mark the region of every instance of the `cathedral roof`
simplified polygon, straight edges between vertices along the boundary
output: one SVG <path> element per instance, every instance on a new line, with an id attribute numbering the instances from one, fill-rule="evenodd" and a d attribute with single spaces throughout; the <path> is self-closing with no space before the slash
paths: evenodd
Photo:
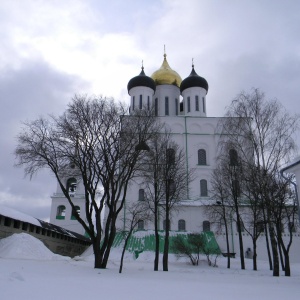
<path id="1" fill-rule="evenodd" d="M 155 91 L 156 87 L 155 83 L 152 78 L 149 77 L 145 75 L 144 71 L 144 67 L 142 67 L 142 69 L 141 73 L 137 76 L 134 77 L 129 81 L 127 86 L 128 92 L 133 88 L 135 87 L 142 86 L 148 87 Z"/>
<path id="2" fill-rule="evenodd" d="M 164 54 L 164 59 L 161 67 L 151 75 L 151 77 L 155 82 L 156 85 L 175 85 L 179 88 L 182 81 L 182 80 L 180 76 L 176 71 L 172 70 L 168 63 L 166 58 L 166 54 Z"/>
<path id="3" fill-rule="evenodd" d="M 208 84 L 205 78 L 202 77 L 197 74 L 194 69 L 194 65 L 192 65 L 192 70 L 189 76 L 183 80 L 180 86 L 180 90 L 181 94 L 185 89 L 192 87 L 200 87 L 204 88 L 208 93 Z"/>

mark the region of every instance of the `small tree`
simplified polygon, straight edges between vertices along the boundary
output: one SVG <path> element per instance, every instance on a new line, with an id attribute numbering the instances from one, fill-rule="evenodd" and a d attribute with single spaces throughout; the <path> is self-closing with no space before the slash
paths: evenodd
<path id="1" fill-rule="evenodd" d="M 127 224 L 127 231 L 123 231 L 124 239 L 124 243 L 122 251 L 121 260 L 120 262 L 119 273 L 122 273 L 124 256 L 126 249 L 129 240 L 132 235 L 132 233 L 137 226 L 140 221 L 144 221 L 151 220 L 151 215 L 149 214 L 149 210 L 147 205 L 143 202 L 140 202 L 136 204 L 135 203 L 126 208 L 127 212 L 126 216 L 128 217 L 123 221 Z"/>
<path id="2" fill-rule="evenodd" d="M 185 236 L 183 235 L 178 235 L 173 239 L 172 248 L 177 257 L 188 257 L 193 265 L 197 265 L 199 264 L 200 254 L 204 252 L 204 243 L 203 234 L 191 233 Z"/>

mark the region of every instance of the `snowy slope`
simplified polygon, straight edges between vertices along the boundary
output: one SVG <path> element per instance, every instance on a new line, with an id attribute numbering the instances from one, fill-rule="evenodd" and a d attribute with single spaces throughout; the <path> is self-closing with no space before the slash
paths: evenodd
<path id="1" fill-rule="evenodd" d="M 31 236 L 19 236 L 15 235 L 2 241 L 0 249 L 0 263 L 1 267 L 0 278 L 0 299 L 11 299 L 16 300 L 21 299 L 40 300 L 65 299 L 80 300 L 87 299 L 124 300 L 154 300 L 162 299 L 167 300 L 196 299 L 220 299 L 224 300 L 241 299 L 249 300 L 258 299 L 269 300 L 298 299 L 300 288 L 300 264 L 291 265 L 293 276 L 289 278 L 284 277 L 274 278 L 269 270 L 266 262 L 259 261 L 259 271 L 255 272 L 251 270 L 251 260 L 246 260 L 247 270 L 239 270 L 239 259 L 233 260 L 232 269 L 226 269 L 226 260 L 222 258 L 218 261 L 219 268 L 208 267 L 204 259 L 198 267 L 192 266 L 185 261 L 177 261 L 172 255 L 168 273 L 161 271 L 153 272 L 153 253 L 145 252 L 135 261 L 132 254 L 127 253 L 123 273 L 119 275 L 118 271 L 120 256 L 120 249 L 114 249 L 111 256 L 111 260 L 106 270 L 95 269 L 90 255 L 78 261 L 72 260 L 52 260 L 41 244 L 36 243 Z M 40 259 L 32 259 L 32 251 L 36 251 L 35 255 Z M 18 253 L 15 248 L 23 249 Z"/>

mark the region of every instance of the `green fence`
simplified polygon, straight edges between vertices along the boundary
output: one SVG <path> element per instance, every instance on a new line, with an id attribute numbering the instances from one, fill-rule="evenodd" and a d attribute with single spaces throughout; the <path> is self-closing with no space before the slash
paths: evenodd
<path id="1" fill-rule="evenodd" d="M 126 249 L 127 251 L 136 253 L 140 253 L 144 251 L 155 251 L 155 236 L 153 231 L 149 232 L 150 231 L 135 231 L 131 236 L 128 242 Z M 205 248 L 210 250 L 209 252 L 212 254 L 220 254 L 221 252 L 217 242 L 215 238 L 214 233 L 209 231 L 210 232 L 204 232 L 200 233 L 205 236 Z M 172 246 L 174 238 L 179 235 L 186 239 L 187 235 L 193 232 L 172 232 L 171 230 L 169 239 L 170 247 L 170 253 L 172 253 Z M 124 243 L 124 239 L 127 233 L 120 232 L 116 234 L 116 236 L 112 247 L 122 247 L 123 243 Z M 164 245 L 164 231 L 159 231 L 159 249 L 162 254 Z"/>

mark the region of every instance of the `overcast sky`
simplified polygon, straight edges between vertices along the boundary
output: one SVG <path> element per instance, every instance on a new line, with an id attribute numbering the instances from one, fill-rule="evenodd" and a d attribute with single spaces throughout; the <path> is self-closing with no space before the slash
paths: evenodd
<path id="1" fill-rule="evenodd" d="M 42 115 L 62 113 L 74 94 L 93 94 L 113 97 L 118 100 L 129 101 L 126 87 L 129 80 L 140 73 L 141 63 L 143 59 L 146 74 L 150 75 L 161 66 L 165 43 L 168 62 L 171 67 L 179 73 L 183 79 L 189 75 L 193 57 L 196 71 L 208 81 L 207 110 L 208 116 L 222 116 L 226 107 L 241 90 L 249 91 L 253 87 L 259 88 L 266 93 L 268 98 L 278 98 L 290 113 L 300 113 L 299 103 L 300 87 L 300 1 L 288 0 L 283 1 L 269 0 L 233 1 L 205 0 L 112 0 L 108 1 L 96 0 L 49 0 L 0 0 L 0 116 L 1 120 L 0 135 L 0 204 L 14 208 L 38 218 L 48 220 L 50 215 L 51 195 L 55 192 L 56 182 L 48 171 L 40 173 L 31 180 L 24 178 L 24 170 L 14 167 L 15 159 L 13 153 L 16 146 L 16 137 L 22 126 L 22 121 L 35 119 Z"/>

